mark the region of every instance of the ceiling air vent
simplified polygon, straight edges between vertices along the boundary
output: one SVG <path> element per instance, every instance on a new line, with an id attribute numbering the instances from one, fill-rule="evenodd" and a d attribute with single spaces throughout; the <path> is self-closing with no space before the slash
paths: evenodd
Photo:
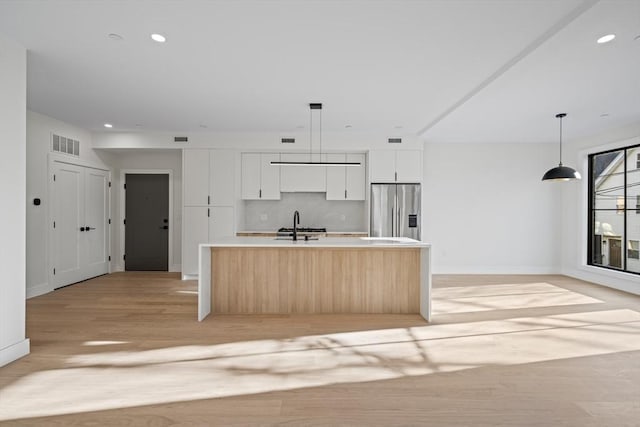
<path id="1" fill-rule="evenodd" d="M 281 142 L 284 143 L 289 143 L 287 144 L 294 143 L 295 143 L 295 138 L 281 138 Z"/>
<path id="2" fill-rule="evenodd" d="M 177 136 L 175 137 L 174 138 L 174 142 L 184 143 L 188 142 L 188 137 L 184 136 Z"/>
<path id="3" fill-rule="evenodd" d="M 71 155 L 79 157 L 79 141 L 74 139 L 62 136 L 56 134 L 52 134 L 52 151 Z"/>
<path id="4" fill-rule="evenodd" d="M 393 143 L 398 144 L 402 142 L 402 139 L 400 138 L 388 138 L 388 143 Z"/>

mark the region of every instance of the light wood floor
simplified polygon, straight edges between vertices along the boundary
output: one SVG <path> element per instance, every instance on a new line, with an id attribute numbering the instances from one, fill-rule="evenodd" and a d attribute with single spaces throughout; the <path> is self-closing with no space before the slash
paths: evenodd
<path id="1" fill-rule="evenodd" d="M 640 426 L 640 297 L 559 276 L 434 276 L 434 321 L 428 325 L 417 315 L 239 315 L 211 316 L 200 324 L 196 320 L 196 284 L 165 273 L 121 273 L 101 277 L 27 301 L 27 335 L 31 340 L 32 354 L 0 369 L 0 425 L 88 426 L 135 425 L 163 426 L 186 425 L 280 425 L 587 426 Z"/>

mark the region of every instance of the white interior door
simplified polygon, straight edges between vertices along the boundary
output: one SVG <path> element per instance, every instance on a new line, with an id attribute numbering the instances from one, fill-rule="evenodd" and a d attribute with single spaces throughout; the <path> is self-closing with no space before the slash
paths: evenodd
<path id="1" fill-rule="evenodd" d="M 54 163 L 54 174 L 52 203 L 53 215 L 53 227 L 52 258 L 54 271 L 53 280 L 53 287 L 57 288 L 83 280 L 82 251 L 80 242 L 82 233 L 79 228 L 84 227 L 84 202 L 84 187 L 83 168 L 78 166 L 58 163 Z"/>
<path id="2" fill-rule="evenodd" d="M 109 175 L 108 171 L 55 162 L 53 166 L 54 178 L 51 197 L 53 222 L 51 250 L 53 273 L 53 287 L 57 288 L 108 273 L 109 226 L 108 221 L 108 187 Z"/>
<path id="3" fill-rule="evenodd" d="M 109 178 L 108 171 L 85 168 L 84 173 L 84 224 L 85 230 L 82 234 L 81 243 L 82 249 L 81 253 L 83 257 L 82 264 L 85 269 L 85 278 L 93 277 L 108 273 L 108 235 L 109 229 L 107 208 L 108 204 L 108 186 Z"/>

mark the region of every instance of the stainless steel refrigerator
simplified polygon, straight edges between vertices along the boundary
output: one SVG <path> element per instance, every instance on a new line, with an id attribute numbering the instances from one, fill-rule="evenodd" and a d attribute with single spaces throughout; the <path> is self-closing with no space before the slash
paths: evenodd
<path id="1" fill-rule="evenodd" d="M 421 238 L 420 228 L 421 208 L 421 189 L 420 184 L 371 184 L 370 235 L 374 237 L 408 237 L 417 240 Z"/>

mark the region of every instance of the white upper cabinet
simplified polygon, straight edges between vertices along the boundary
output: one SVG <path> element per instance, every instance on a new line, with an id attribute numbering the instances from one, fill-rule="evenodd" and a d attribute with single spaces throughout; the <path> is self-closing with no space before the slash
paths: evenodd
<path id="1" fill-rule="evenodd" d="M 204 206 L 208 205 L 229 206 L 234 205 L 235 152 L 228 150 L 187 149 L 183 151 L 184 206 Z"/>
<path id="2" fill-rule="evenodd" d="M 280 160 L 280 154 L 254 153 L 242 153 L 241 157 L 242 171 L 241 195 L 244 200 L 280 200 L 280 166 L 271 166 L 271 161 L 276 161 Z"/>
<path id="3" fill-rule="evenodd" d="M 347 167 L 343 166 L 337 167 L 333 166 L 326 169 L 326 200 L 365 200 L 365 194 L 366 166 L 364 154 L 326 154 L 326 161 L 331 162 L 360 162 L 361 166 L 353 166 Z"/>
<path id="4" fill-rule="evenodd" d="M 397 175 L 396 182 L 418 183 L 423 181 L 422 161 L 423 153 L 419 150 L 405 150 L 403 151 L 396 151 L 396 169 Z"/>
<path id="5" fill-rule="evenodd" d="M 183 150 L 183 169 L 184 191 L 183 195 L 184 205 L 190 206 L 207 205 L 209 196 L 209 150 L 204 149 L 190 150 Z"/>
<path id="6" fill-rule="evenodd" d="M 210 150 L 209 155 L 209 187 L 210 197 L 209 204 L 221 206 L 233 206 L 235 198 L 235 190 L 234 186 L 235 176 L 235 152 L 230 150 Z"/>
<path id="7" fill-rule="evenodd" d="M 280 166 L 275 166 L 271 165 L 271 161 L 280 161 L 280 154 L 262 154 L 260 167 L 261 173 L 261 199 L 266 200 L 280 200 Z"/>
<path id="8" fill-rule="evenodd" d="M 373 183 L 397 182 L 414 183 L 422 182 L 422 151 L 418 150 L 373 150 L 369 152 L 370 180 Z"/>
<path id="9" fill-rule="evenodd" d="M 326 192 L 326 167 L 322 166 L 283 166 L 279 169 L 281 174 L 280 189 L 283 192 Z M 286 153 L 281 154 L 281 161 L 309 162 L 311 158 L 314 161 L 319 161 L 319 155 L 315 154 L 312 156 L 308 153 Z"/>

